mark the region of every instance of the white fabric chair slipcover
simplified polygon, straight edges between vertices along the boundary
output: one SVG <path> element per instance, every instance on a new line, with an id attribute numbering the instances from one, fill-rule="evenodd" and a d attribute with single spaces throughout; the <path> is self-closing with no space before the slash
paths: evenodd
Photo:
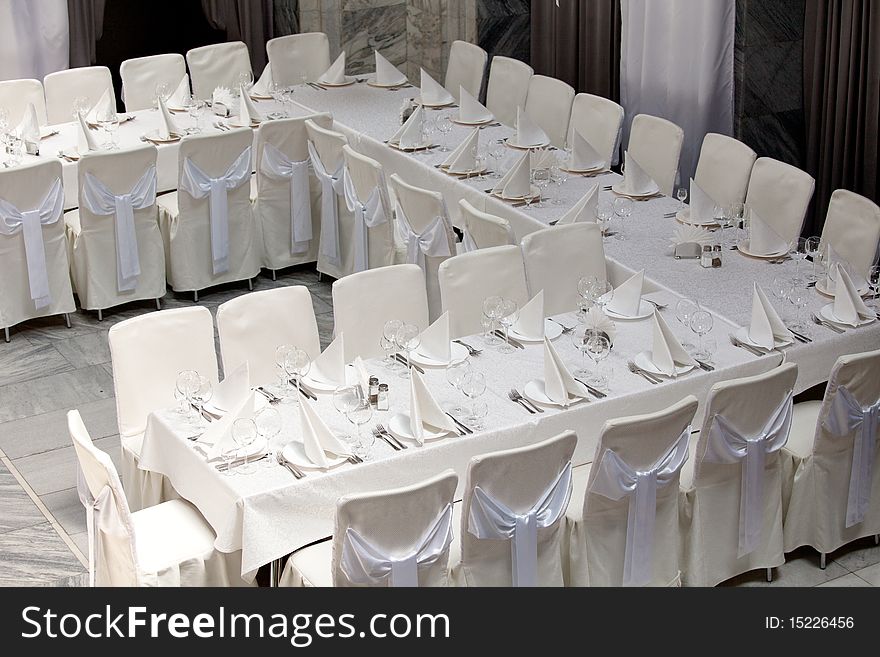
<path id="1" fill-rule="evenodd" d="M 338 500 L 334 535 L 331 541 L 322 542 L 295 552 L 288 561 L 281 580 L 282 586 L 333 586 L 337 587 L 370 586 L 390 587 L 447 586 L 449 549 L 453 534 L 453 503 L 458 477 L 451 469 L 430 479 L 407 487 L 383 491 L 345 495 Z"/>
<path id="2" fill-rule="evenodd" d="M 48 123 L 53 124 L 65 123 L 72 121 L 74 101 L 78 98 L 85 98 L 90 108 L 98 102 L 104 93 L 108 90 L 115 106 L 115 94 L 112 83 L 111 71 L 106 66 L 92 66 L 75 68 L 59 71 L 49 74 L 45 77 L 43 83 L 45 95 Z"/>
<path id="3" fill-rule="evenodd" d="M 315 114 L 310 116 L 262 122 L 256 132 L 255 168 L 257 193 L 254 202 L 254 213 L 262 239 L 262 265 L 273 271 L 299 264 L 317 261 L 320 231 L 321 186 L 317 178 L 311 174 L 305 120 L 311 120 L 324 127 L 329 127 L 333 122 L 329 114 Z"/>
<path id="4" fill-rule="evenodd" d="M 131 301 L 163 297 L 166 291 L 164 248 L 157 220 L 156 191 L 156 169 L 157 149 L 150 144 L 125 150 L 89 153 L 81 157 L 78 168 L 80 208 L 66 215 L 71 271 L 81 307 L 89 310 L 107 308 Z"/>
<path id="5" fill-rule="evenodd" d="M 456 252 L 455 237 L 442 193 L 425 189 L 408 184 L 397 174 L 393 174 L 389 177 L 392 191 L 396 199 L 395 212 L 397 242 L 405 245 L 407 263 L 419 265 L 425 273 L 429 312 L 431 321 L 439 317 L 441 304 L 438 271 L 440 264 Z"/>
<path id="6" fill-rule="evenodd" d="M 571 86 L 561 80 L 541 75 L 533 75 L 530 79 L 526 103 L 524 108 L 530 119 L 543 129 L 553 145 L 562 148 L 565 144 L 575 91 Z"/>
<path id="7" fill-rule="evenodd" d="M 328 36 L 321 32 L 309 32 L 278 37 L 267 41 L 266 46 L 269 63 L 272 67 L 272 79 L 285 87 L 302 84 L 302 76 L 305 75 L 308 81 L 315 82 L 331 65 L 330 48 Z"/>
<path id="8" fill-rule="evenodd" d="M 174 394 L 178 372 L 185 370 L 195 370 L 216 384 L 219 378 L 214 343 L 214 331 L 211 313 L 204 306 L 151 312 L 111 326 L 108 336 L 116 402 L 118 428 L 122 446 L 123 474 L 129 506 L 134 510 L 149 507 L 176 496 L 165 478 L 157 473 L 140 470 L 137 466 L 148 415 L 157 410 L 177 405 Z"/>
<path id="9" fill-rule="evenodd" d="M 390 200 L 383 166 L 377 161 L 359 153 L 346 145 L 343 149 L 344 164 L 343 173 L 343 194 L 346 207 L 353 215 L 352 239 L 342 254 L 343 271 L 352 273 L 391 264 L 393 256 L 393 210 Z"/>
<path id="10" fill-rule="evenodd" d="M 196 291 L 219 284 L 253 278 L 260 270 L 260 248 L 259 237 L 251 208 L 250 193 L 251 153 L 253 137 L 251 129 L 243 128 L 221 133 L 198 135 L 183 139 L 178 152 L 179 191 L 158 197 L 159 219 L 165 245 L 167 281 L 175 291 Z"/>
<path id="11" fill-rule="evenodd" d="M 282 344 L 294 345 L 306 351 L 312 360 L 321 354 L 318 330 L 310 292 L 306 286 L 297 285 L 245 294 L 218 306 L 216 318 L 223 372 L 230 373 L 247 361 L 251 386 L 278 383 L 279 373 L 274 356 L 275 349 Z"/>
<path id="12" fill-rule="evenodd" d="M 517 107 L 525 106 L 528 93 L 529 82 L 534 73 L 532 67 L 516 59 L 500 56 L 494 56 L 491 64 L 487 89 L 486 106 L 499 122 L 511 127 L 515 125 Z"/>
<path id="13" fill-rule="evenodd" d="M 679 529 L 678 510 L 679 474 L 688 454 L 689 428 L 698 406 L 697 399 L 691 395 L 660 412 L 608 420 L 602 428 L 594 460 L 590 466 L 578 468 L 575 475 L 573 496 L 566 518 L 568 541 L 568 567 L 566 583 L 574 586 L 669 585 L 679 580 Z"/>
<path id="14" fill-rule="evenodd" d="M 208 523 L 192 505 L 182 500 L 171 500 L 144 510 L 131 512 L 117 472 L 109 455 L 95 447 L 78 411 L 68 411 L 68 428 L 78 460 L 78 493 L 86 512 L 88 533 L 90 586 L 162 586 L 169 587 L 192 586 L 248 586 L 240 577 L 240 553 L 224 554 L 214 550 L 215 534 Z"/>
<path id="15" fill-rule="evenodd" d="M 751 148 L 736 139 L 716 133 L 707 133 L 704 137 L 694 178 L 695 182 L 717 205 L 726 206 L 744 202 L 752 169 L 757 156 Z M 686 185 L 687 181 L 680 181 L 682 185 Z"/>
<path id="16" fill-rule="evenodd" d="M 563 519 L 571 494 L 571 460 L 577 441 L 576 433 L 569 431 L 532 445 L 475 456 L 470 460 L 461 508 L 461 525 L 452 554 L 461 554 L 459 563 L 450 560 L 450 575 L 458 586 L 563 586 Z"/>
<path id="17" fill-rule="evenodd" d="M 606 266 L 601 231 L 596 223 L 581 222 L 574 224 L 552 227 L 536 231 L 525 236 L 521 242 L 529 293 L 533 296 L 543 288 L 545 315 L 550 315 L 577 310 L 578 306 L 577 281 L 583 277 L 596 277 L 606 280 Z"/>
<path id="18" fill-rule="evenodd" d="M 790 242 L 800 234 L 807 209 L 815 188 L 815 181 L 811 176 L 796 167 L 771 158 L 761 157 L 756 160 L 752 170 L 746 200 L 749 211 L 755 211 L 785 242 Z"/>
<path id="19" fill-rule="evenodd" d="M 30 104 L 34 105 L 40 125 L 45 125 L 47 121 L 46 102 L 42 83 L 35 79 L 0 80 L 0 106 L 7 111 L 9 124 L 12 127 L 18 126 Z"/>
<path id="20" fill-rule="evenodd" d="M 860 275 L 867 277 L 869 268 L 874 264 L 880 235 L 880 207 L 869 199 L 848 190 L 839 189 L 832 193 L 822 233 L 822 243 L 831 245 L 838 256 L 852 265 Z"/>
<path id="21" fill-rule="evenodd" d="M 856 539 L 880 533 L 880 448 L 877 443 L 880 420 L 880 350 L 840 357 L 833 367 L 823 401 L 796 404 L 791 435 L 784 452 L 783 497 L 783 522 L 786 553 L 802 545 L 810 545 L 824 555 Z"/>
<path id="22" fill-rule="evenodd" d="M 228 88 L 234 92 L 239 86 L 239 76 L 246 71 L 252 73 L 249 51 L 246 44 L 240 41 L 234 41 L 203 46 L 189 50 L 186 54 L 186 59 L 189 71 L 193 95 L 201 99 L 210 99 L 215 88 L 221 86 Z"/>
<path id="23" fill-rule="evenodd" d="M 465 199 L 460 199 L 459 204 L 463 235 L 460 252 L 468 252 L 480 249 L 515 244 L 515 237 L 508 221 L 501 217 L 478 210 Z"/>
<path id="24" fill-rule="evenodd" d="M 618 104 L 606 98 L 586 93 L 579 93 L 574 98 L 572 105 L 571 116 L 567 134 L 570 147 L 573 143 L 572 138 L 574 131 L 579 132 L 605 161 L 608 167 L 617 160 L 617 152 L 624 114 L 623 108 Z"/>
<path id="25" fill-rule="evenodd" d="M 629 139 L 628 152 L 659 187 L 662 194 L 669 196 L 673 195 L 675 182 L 684 135 L 683 130 L 677 125 L 667 120 L 652 115 L 640 114 L 633 118 Z"/>
<path id="26" fill-rule="evenodd" d="M 444 86 L 455 99 L 459 101 L 460 85 L 473 96 L 479 99 L 488 56 L 485 50 L 478 46 L 464 41 L 454 40 L 450 47 Z"/>
<path id="27" fill-rule="evenodd" d="M 123 61 L 120 67 L 120 75 L 122 83 L 122 98 L 127 112 L 148 109 L 155 105 L 157 93 L 157 87 L 161 84 L 166 84 L 169 93 L 173 93 L 186 73 L 186 64 L 183 56 L 178 53 L 168 53 L 130 59 Z"/>
<path id="28" fill-rule="evenodd" d="M 47 160 L 8 169 L 0 169 L 0 280 L 0 328 L 8 328 L 29 319 L 73 312 L 75 307 L 70 280 L 67 247 L 62 219 L 63 199 L 61 162 Z"/>
<path id="29" fill-rule="evenodd" d="M 418 326 L 422 331 L 429 325 L 424 273 L 417 265 L 403 264 L 364 271 L 333 282 L 332 296 L 335 326 L 334 334 L 344 333 L 345 360 L 350 363 L 357 355 L 366 358 L 379 357 L 385 354 L 380 346 L 384 324 L 393 318 Z"/>
<path id="30" fill-rule="evenodd" d="M 792 392 L 797 376 L 797 365 L 787 364 L 760 375 L 716 383 L 709 391 L 704 422 L 698 439 L 691 444 L 695 447 L 691 461 L 681 474 L 680 514 L 682 529 L 682 580 L 687 586 L 712 586 L 737 575 L 755 569 L 776 567 L 783 564 L 782 494 L 780 452 L 788 438 L 792 415 Z"/>
<path id="31" fill-rule="evenodd" d="M 455 338 L 482 333 L 482 304 L 484 299 L 491 296 L 500 296 L 515 301 L 520 308 L 530 299 L 526 282 L 522 253 L 518 245 L 504 245 L 458 255 L 443 262 L 438 269 L 443 312 L 449 312 L 451 338 Z"/>

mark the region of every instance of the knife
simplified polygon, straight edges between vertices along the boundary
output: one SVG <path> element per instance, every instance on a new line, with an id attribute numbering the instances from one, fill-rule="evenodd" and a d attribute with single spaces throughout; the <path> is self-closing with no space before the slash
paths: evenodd
<path id="1" fill-rule="evenodd" d="M 397 352 L 394 356 L 395 360 L 407 366 L 407 359 Z M 423 368 L 414 363 L 410 362 L 410 366 L 414 369 L 416 369 L 419 373 L 424 374 L 425 372 Z"/>
<path id="2" fill-rule="evenodd" d="M 518 341 L 508 336 L 507 341 L 510 345 L 520 349 L 525 349 L 524 345 Z M 504 335 L 502 331 L 496 329 L 493 333 L 498 337 L 504 339 Z"/>
<path id="3" fill-rule="evenodd" d="M 315 401 L 317 401 L 317 396 L 312 392 L 303 386 L 301 385 L 297 387 L 302 393 L 306 397 Z M 296 387 L 296 379 L 290 379 L 288 382 Z"/>
<path id="4" fill-rule="evenodd" d="M 606 394 L 591 386 L 581 379 L 574 377 L 576 381 L 580 383 L 592 394 L 596 397 L 602 399 L 600 398 L 605 398 L 608 396 Z"/>
<path id="5" fill-rule="evenodd" d="M 472 434 L 473 430 L 468 427 L 455 418 L 452 414 L 446 413 L 452 420 L 459 429 L 465 434 Z"/>

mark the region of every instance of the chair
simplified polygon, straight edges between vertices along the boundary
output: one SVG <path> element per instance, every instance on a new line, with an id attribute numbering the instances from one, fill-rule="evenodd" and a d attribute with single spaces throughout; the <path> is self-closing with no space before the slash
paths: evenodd
<path id="1" fill-rule="evenodd" d="M 307 81 L 315 82 L 331 65 L 330 48 L 328 36 L 321 32 L 310 32 L 273 38 L 266 43 L 266 47 L 269 63 L 272 67 L 273 80 L 284 86 L 290 86 L 302 84 L 304 75 Z"/>
<path id="2" fill-rule="evenodd" d="M 707 133 L 704 137 L 694 178 L 699 187 L 717 204 L 726 207 L 744 202 L 752 169 L 757 156 L 751 148 L 734 138 L 715 133 Z M 688 181 L 680 181 L 684 186 Z"/>
<path id="3" fill-rule="evenodd" d="M 72 410 L 67 413 L 68 429 L 78 461 L 78 493 L 86 512 L 88 532 L 90 586 L 162 586 L 169 587 L 192 586 L 247 586 L 240 576 L 240 552 L 227 555 L 214 550 L 216 537 L 210 525 L 192 505 L 181 499 L 171 500 L 147 509 L 131 512 L 116 469 L 109 455 L 95 447 L 78 411 Z"/>
<path id="4" fill-rule="evenodd" d="M 575 91 L 571 86 L 561 80 L 541 75 L 534 75 L 530 78 L 525 110 L 528 115 L 548 136 L 552 145 L 562 148 L 565 144 Z"/>
<path id="5" fill-rule="evenodd" d="M 461 247 L 461 252 L 467 252 L 479 249 L 515 244 L 515 237 L 508 221 L 501 217 L 478 210 L 465 199 L 460 199 L 459 203 L 463 236 Z"/>
<path id="6" fill-rule="evenodd" d="M 628 152 L 659 187 L 661 192 L 667 196 L 672 196 L 684 137 L 684 132 L 679 126 L 667 120 L 647 114 L 639 114 L 633 118 L 629 139 Z"/>
<path id="7" fill-rule="evenodd" d="M 847 262 L 851 264 L 860 275 L 867 277 L 870 268 L 875 262 L 878 244 L 880 240 L 880 207 L 869 199 L 848 190 L 839 189 L 834 191 L 831 197 L 822 232 L 822 243 L 831 245 L 836 253 Z"/>
<path id="8" fill-rule="evenodd" d="M 348 363 L 358 356 L 365 358 L 379 357 L 385 354 L 380 346 L 384 325 L 388 320 L 397 319 L 417 326 L 423 330 L 429 325 L 424 273 L 417 265 L 401 264 L 364 271 L 333 282 L 332 296 L 335 326 L 334 334 L 344 333 L 345 358 Z"/>
<path id="9" fill-rule="evenodd" d="M 756 569 L 767 569 L 768 582 L 772 576 L 772 568 L 783 564 L 782 492 L 780 454 L 789 434 L 792 417 L 792 395 L 797 376 L 797 365 L 787 364 L 763 374 L 716 383 L 709 391 L 703 425 L 697 439 L 691 441 L 692 456 L 681 472 L 680 514 L 682 529 L 682 561 L 683 581 L 686 586 L 712 586 L 737 575 Z"/>
<path id="10" fill-rule="evenodd" d="M 491 296 L 500 296 L 515 301 L 520 309 L 530 298 L 526 282 L 522 253 L 518 245 L 505 245 L 457 255 L 443 262 L 438 269 L 443 312 L 450 312 L 450 337 L 457 338 L 482 333 L 482 301 Z"/>
<path id="11" fill-rule="evenodd" d="M 583 277 L 595 277 L 606 279 L 606 266 L 601 231 L 597 224 L 584 222 L 538 230 L 525 236 L 521 242 L 529 293 L 533 296 L 543 289 L 545 314 L 550 315 L 575 311 L 578 307 L 577 281 Z"/>
<path id="12" fill-rule="evenodd" d="M 815 181 L 811 176 L 796 167 L 771 158 L 762 157 L 757 159 L 753 167 L 746 197 L 746 204 L 750 212 L 755 211 L 785 242 L 790 242 L 800 235 L 805 215 L 815 188 Z"/>
<path id="13" fill-rule="evenodd" d="M 567 548 L 567 584 L 573 586 L 674 586 L 680 582 L 678 497 L 680 471 L 687 457 L 690 426 L 698 406 L 697 398 L 690 396 L 658 412 L 608 420 L 601 430 L 595 458 L 590 466 L 575 468 L 572 499 L 566 516 Z"/>
<path id="14" fill-rule="evenodd" d="M 343 255 L 343 270 L 352 273 L 391 264 L 394 250 L 393 239 L 393 212 L 389 197 L 384 169 L 381 163 L 356 151 L 346 144 L 343 148 L 344 163 L 343 176 L 344 197 L 347 209 L 353 213 L 353 226 L 351 242 Z"/>
<path id="15" fill-rule="evenodd" d="M 330 114 L 313 114 L 305 117 L 282 119 L 262 122 L 256 132 L 256 198 L 253 205 L 255 218 L 262 236 L 262 265 L 272 271 L 274 280 L 276 271 L 294 265 L 317 261 L 319 244 L 321 200 L 321 188 L 318 179 L 309 172 L 308 140 L 305 122 L 309 120 L 327 128 L 333 123 Z"/>
<path id="16" fill-rule="evenodd" d="M 529 82 L 534 73 L 532 67 L 516 59 L 500 56 L 494 56 L 491 62 L 487 91 L 486 107 L 495 117 L 498 121 L 508 126 L 514 126 L 516 121 L 516 107 L 525 106 L 529 87 Z"/>
<path id="17" fill-rule="evenodd" d="M 9 125 L 13 128 L 20 123 L 29 104 L 33 104 L 37 114 L 37 118 L 40 125 L 45 125 L 47 121 L 46 102 L 42 83 L 35 79 L 19 79 L 13 80 L 0 81 L 0 106 L 7 110 Z"/>
<path id="18" fill-rule="evenodd" d="M 301 284 L 243 295 L 221 304 L 217 310 L 216 319 L 223 370 L 226 374 L 231 372 L 247 361 L 251 385 L 266 385 L 277 383 L 278 373 L 274 355 L 275 349 L 282 344 L 296 345 L 306 351 L 312 360 L 321 354 L 318 329 L 309 289 Z"/>
<path id="19" fill-rule="evenodd" d="M 419 265 L 425 273 L 429 312 L 432 322 L 440 315 L 440 294 L 438 271 L 440 264 L 455 253 L 455 238 L 445 201 L 441 193 L 414 186 L 407 183 L 397 174 L 393 174 L 389 177 L 391 184 L 391 189 L 396 199 L 395 213 L 396 221 L 397 241 L 406 245 L 406 262 Z"/>
<path id="20" fill-rule="evenodd" d="M 606 166 L 610 166 L 616 159 L 624 114 L 624 110 L 619 104 L 602 97 L 585 93 L 579 93 L 574 98 L 572 105 L 571 116 L 567 133 L 569 146 L 573 143 L 572 136 L 575 130 L 580 133 L 605 161 Z"/>
<path id="21" fill-rule="evenodd" d="M 82 156 L 78 167 L 79 209 L 65 214 L 70 254 L 71 272 L 81 307 L 87 310 L 97 310 L 100 321 L 104 309 L 135 300 L 156 299 L 157 306 L 166 292 L 164 246 L 159 228 L 156 201 L 156 171 L 157 149 L 150 144 L 118 151 L 88 153 Z"/>
<path id="22" fill-rule="evenodd" d="M 62 170 L 59 161 L 45 159 L 34 163 L 0 170 L 0 302 L 0 326 L 4 327 L 6 342 L 10 340 L 9 328 L 28 319 L 64 314 L 69 327 L 68 313 L 74 312 L 75 306 L 71 286 L 64 223 L 61 219 L 64 198 L 61 180 Z M 27 221 L 40 229 L 33 231 L 32 239 L 26 239 Z M 36 218 L 28 219 L 30 211 L 39 211 Z"/>
<path id="23" fill-rule="evenodd" d="M 823 400 L 796 404 L 790 437 L 783 453 L 783 523 L 786 552 L 807 544 L 820 552 L 820 567 L 825 568 L 826 554 L 862 537 L 880 535 L 880 471 L 877 444 L 880 421 L 880 350 L 840 356 L 833 366 Z"/>
<path id="24" fill-rule="evenodd" d="M 186 59 L 190 74 L 193 95 L 200 99 L 210 99 L 215 88 L 222 86 L 235 91 L 239 85 L 239 76 L 243 73 L 253 74 L 249 52 L 246 44 L 240 41 L 234 41 L 203 46 L 189 50 L 186 54 Z"/>
<path id="25" fill-rule="evenodd" d="M 123 61 L 120 67 L 120 75 L 122 83 L 122 98 L 127 112 L 152 108 L 155 104 L 158 86 L 162 84 L 166 85 L 169 93 L 173 93 L 186 74 L 186 64 L 183 56 L 178 53 L 168 53 L 130 59 Z"/>
<path id="26" fill-rule="evenodd" d="M 532 445 L 472 457 L 468 466 L 460 517 L 460 528 L 450 560 L 450 575 L 458 586 L 563 586 L 562 554 L 564 546 L 563 518 L 571 496 L 572 458 L 577 442 L 576 433 L 569 431 Z"/>
<path id="27" fill-rule="evenodd" d="M 198 135 L 185 138 L 180 144 L 178 155 L 179 191 L 158 197 L 159 219 L 165 245 L 167 280 L 174 291 L 192 291 L 197 302 L 199 290 L 224 283 L 248 279 L 249 287 L 260 268 L 260 242 L 251 208 L 250 192 L 252 133 L 247 127 L 221 133 Z M 217 194 L 212 193 L 213 179 L 226 181 L 216 184 Z"/>
<path id="28" fill-rule="evenodd" d="M 43 82 L 44 89 L 48 123 L 53 124 L 65 123 L 72 121 L 74 102 L 79 98 L 85 98 L 89 107 L 93 107 L 100 100 L 104 93 L 109 91 L 111 99 L 115 99 L 110 70 L 104 66 L 92 66 L 75 68 L 59 71 L 46 75 Z"/>
<path id="29" fill-rule="evenodd" d="M 458 101 L 461 86 L 473 96 L 479 99 L 488 56 L 485 50 L 478 46 L 461 40 L 454 40 L 450 47 L 444 86 Z"/>
<path id="30" fill-rule="evenodd" d="M 345 495 L 337 501 L 335 529 L 332 539 L 299 550 L 288 559 L 281 581 L 281 586 L 388 587 L 441 587 L 447 585 L 447 565 L 453 532 L 453 503 L 458 477 L 451 469 L 411 486 L 383 491 Z"/>

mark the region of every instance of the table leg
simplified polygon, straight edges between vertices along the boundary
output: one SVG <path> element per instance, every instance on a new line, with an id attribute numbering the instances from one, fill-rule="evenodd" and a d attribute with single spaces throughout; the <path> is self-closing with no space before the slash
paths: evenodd
<path id="1" fill-rule="evenodd" d="M 283 559 L 279 558 L 269 563 L 270 568 L 269 579 L 270 579 L 269 586 L 274 588 L 279 586 L 284 564 Z"/>

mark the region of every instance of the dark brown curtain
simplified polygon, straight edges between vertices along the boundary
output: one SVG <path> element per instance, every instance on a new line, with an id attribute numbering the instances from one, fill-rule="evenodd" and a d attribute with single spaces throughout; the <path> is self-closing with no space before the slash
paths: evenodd
<path id="1" fill-rule="evenodd" d="M 274 0 L 202 0 L 202 6 L 209 23 L 214 29 L 225 30 L 228 41 L 241 41 L 248 45 L 254 75 L 259 76 L 267 62 L 265 43 L 274 36 Z"/>
<path id="2" fill-rule="evenodd" d="M 68 10 L 69 38 L 69 68 L 95 65 L 96 61 L 96 44 L 102 35 L 104 18 L 105 0 L 67 0 Z"/>
<path id="3" fill-rule="evenodd" d="M 880 3 L 873 0 L 807 0 L 804 47 L 804 86 L 807 138 L 807 170 L 816 178 L 816 190 L 811 221 L 805 227 L 805 234 L 820 234 L 830 197 L 837 188 L 845 188 L 877 201 L 878 195 L 878 146 L 880 122 Z"/>
<path id="4" fill-rule="evenodd" d="M 568 82 L 579 92 L 586 92 L 619 101 L 620 42 L 621 30 L 620 0 L 561 0 L 560 7 L 556 6 L 555 0 L 531 0 L 531 64 L 537 73 L 554 77 Z"/>

